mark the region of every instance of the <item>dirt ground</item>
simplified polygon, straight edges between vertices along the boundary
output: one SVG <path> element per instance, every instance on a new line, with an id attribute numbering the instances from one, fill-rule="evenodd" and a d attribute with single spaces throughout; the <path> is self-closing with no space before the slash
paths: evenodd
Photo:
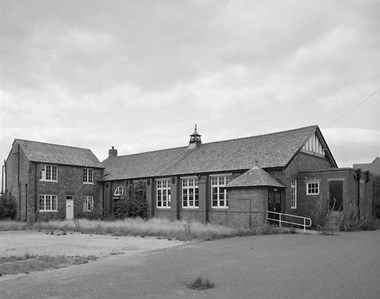
<path id="1" fill-rule="evenodd" d="M 378 299 L 380 292 L 380 261 L 379 257 L 380 239 L 380 231 L 337 233 L 333 235 L 314 235 L 294 234 L 260 235 L 191 243 L 180 246 L 136 254 L 132 258 L 122 255 L 106 258 L 93 262 L 65 268 L 0 278 L 0 298 L 12 299 L 49 298 L 69 299 L 76 298 L 86 299 L 121 298 L 145 299 L 172 298 L 216 298 L 220 299 L 239 298 L 364 298 Z M 214 288 L 202 291 L 189 289 L 187 285 L 199 276 L 209 279 L 215 284 Z"/>
<path id="2" fill-rule="evenodd" d="M 176 246 L 183 244 L 184 242 L 173 240 L 160 239 L 148 237 L 143 238 L 138 237 L 100 235 L 93 235 L 69 232 L 65 235 L 57 232 L 53 235 L 44 232 L 30 231 L 6 231 L 0 233 L 0 257 L 21 256 L 25 255 L 25 253 L 35 255 L 54 255 L 77 256 L 92 256 L 103 257 L 115 255 L 123 255 L 127 256 L 137 254 L 137 253 Z"/>

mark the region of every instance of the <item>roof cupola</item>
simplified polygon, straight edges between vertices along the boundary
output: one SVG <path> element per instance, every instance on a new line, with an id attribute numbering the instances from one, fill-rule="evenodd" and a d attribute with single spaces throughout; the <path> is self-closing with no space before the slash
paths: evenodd
<path id="1" fill-rule="evenodd" d="M 197 126 L 195 123 L 195 128 L 193 133 L 190 136 L 189 147 L 187 148 L 191 149 L 195 148 L 200 145 L 201 145 L 202 141 L 201 140 L 201 136 L 197 131 Z"/>

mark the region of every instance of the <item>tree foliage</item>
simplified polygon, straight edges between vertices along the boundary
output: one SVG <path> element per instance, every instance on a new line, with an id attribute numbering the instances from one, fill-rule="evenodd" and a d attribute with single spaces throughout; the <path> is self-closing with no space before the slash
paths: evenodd
<path id="1" fill-rule="evenodd" d="M 1 194 L 0 201 L 0 219 L 9 219 L 14 220 L 17 214 L 17 204 L 15 198 L 7 193 Z"/>
<path id="2" fill-rule="evenodd" d="M 147 212 L 146 189 L 146 184 L 144 181 L 134 182 L 134 184 L 127 185 L 125 194 L 120 197 L 120 200 L 115 203 L 115 218 L 134 218 L 138 217 L 145 218 L 147 217 Z"/>

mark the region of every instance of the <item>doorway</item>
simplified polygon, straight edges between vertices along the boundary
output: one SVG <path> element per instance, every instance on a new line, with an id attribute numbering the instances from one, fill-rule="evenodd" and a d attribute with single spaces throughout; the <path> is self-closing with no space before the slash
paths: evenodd
<path id="1" fill-rule="evenodd" d="M 329 206 L 330 210 L 337 211 L 342 211 L 343 209 L 343 181 L 329 181 Z"/>
<path id="2" fill-rule="evenodd" d="M 271 189 L 273 190 L 268 190 L 268 211 L 272 211 L 274 212 L 281 213 L 281 191 L 277 189 Z"/>
<path id="3" fill-rule="evenodd" d="M 73 196 L 66 196 L 66 219 L 69 220 L 73 219 L 74 217 L 74 200 Z"/>
<path id="4" fill-rule="evenodd" d="M 276 212 L 277 213 L 281 213 L 281 191 L 278 189 L 269 189 L 268 192 L 268 211 Z M 273 219 L 279 219 L 279 215 L 274 213 L 269 213 L 269 217 Z M 270 221 L 269 223 L 271 224 L 275 224 L 278 222 L 274 221 Z"/>

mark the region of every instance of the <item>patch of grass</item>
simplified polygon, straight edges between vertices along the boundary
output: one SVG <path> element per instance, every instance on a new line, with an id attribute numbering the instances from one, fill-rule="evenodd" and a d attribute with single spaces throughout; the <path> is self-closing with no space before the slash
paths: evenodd
<path id="1" fill-rule="evenodd" d="M 289 233 L 289 230 L 265 224 L 261 226 L 257 226 L 252 229 L 240 228 L 236 228 L 228 226 L 219 225 L 203 224 L 199 222 L 171 221 L 164 218 L 156 218 L 145 220 L 138 218 L 112 221 L 108 221 L 81 219 L 59 221 L 41 222 L 37 224 L 37 228 L 41 230 L 52 231 L 80 231 L 81 233 L 102 235 L 107 234 L 115 236 L 136 236 L 145 237 L 150 236 L 168 239 L 175 239 L 185 241 L 197 240 L 206 241 L 223 238 L 261 234 Z"/>
<path id="2" fill-rule="evenodd" d="M 37 254 L 32 254 L 28 252 L 25 252 L 24 254 L 24 258 L 25 260 L 28 259 L 34 258 L 38 256 Z"/>
<path id="3" fill-rule="evenodd" d="M 20 230 L 24 230 L 31 229 L 30 225 L 29 224 L 25 222 L 21 222 L 10 220 L 4 220 L 0 221 L 0 231 L 5 231 Z"/>
<path id="4" fill-rule="evenodd" d="M 83 256 L 76 256 L 68 257 L 61 255 L 52 256 L 46 255 L 41 256 L 33 255 L 29 253 L 26 253 L 22 256 L 18 256 L 4 257 L 0 258 L 0 276 L 5 275 L 15 274 L 22 273 L 27 273 L 39 271 L 64 267 L 72 265 L 76 265 L 86 263 L 98 259 L 94 256 L 81 257 Z"/>
<path id="5" fill-rule="evenodd" d="M 320 230 L 318 233 L 318 234 L 323 235 L 335 235 L 335 232 L 330 230 Z"/>
<path id="6" fill-rule="evenodd" d="M 215 286 L 215 285 L 211 280 L 206 277 L 198 276 L 198 277 L 188 284 L 187 287 L 194 290 L 204 290 L 208 289 L 216 287 Z"/>

